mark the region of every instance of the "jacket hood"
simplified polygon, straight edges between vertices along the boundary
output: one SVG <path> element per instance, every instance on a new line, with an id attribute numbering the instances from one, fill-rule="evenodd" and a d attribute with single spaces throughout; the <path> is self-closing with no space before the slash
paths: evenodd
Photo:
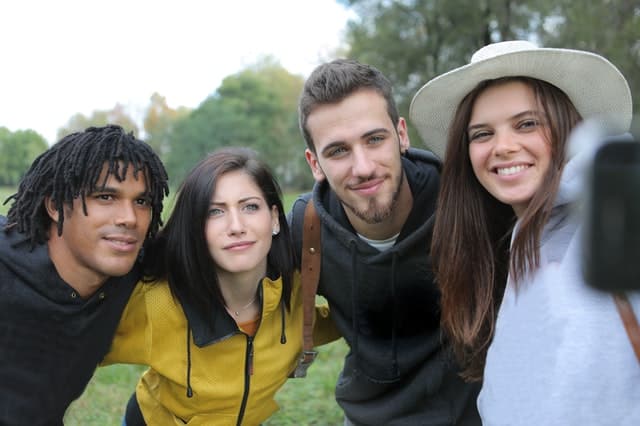
<path id="1" fill-rule="evenodd" d="M 7 222 L 6 217 L 0 215 L 0 232 L 5 232 L 7 239 L 0 239 L 0 261 L 24 283 L 47 298 L 61 302 L 67 301 L 70 288 L 66 282 L 59 276 L 55 267 L 48 254 L 48 248 L 46 244 L 32 246 L 28 237 L 14 229 L 5 229 Z M 51 285 L 56 281 L 61 285 Z M 28 252 L 32 255 L 24 256 Z"/>

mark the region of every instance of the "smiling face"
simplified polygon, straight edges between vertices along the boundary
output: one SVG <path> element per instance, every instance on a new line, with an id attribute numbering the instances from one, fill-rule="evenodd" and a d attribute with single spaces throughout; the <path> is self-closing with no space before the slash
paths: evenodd
<path id="1" fill-rule="evenodd" d="M 59 214 L 52 200 L 48 199 L 46 203 L 47 210 L 52 220 L 48 245 L 50 256 L 60 276 L 83 296 L 91 294 L 109 277 L 125 275 L 131 270 L 146 237 L 152 214 L 149 194 L 147 194 L 144 173 L 139 173 L 135 179 L 130 167 L 124 180 L 120 182 L 112 174 L 107 180 L 104 188 L 98 188 L 85 197 L 87 214 L 83 212 L 82 200 L 78 197 L 74 199 L 72 209 L 65 205 L 62 235 L 57 236 L 57 225 Z M 105 165 L 97 182 L 103 182 L 108 169 Z"/>
<path id="2" fill-rule="evenodd" d="M 314 143 L 316 154 L 306 149 L 306 158 L 316 181 L 326 180 L 342 203 L 352 224 L 358 229 L 357 223 L 372 225 L 383 222 L 392 216 L 396 201 L 402 188 L 403 176 L 401 161 L 401 153 L 409 147 L 405 121 L 401 118 L 395 128 L 388 113 L 385 99 L 375 91 L 366 89 L 355 92 L 338 103 L 319 105 L 308 117 L 307 126 Z"/>
<path id="3" fill-rule="evenodd" d="M 536 192 L 540 189 L 551 163 L 551 146 L 547 120 L 530 87 L 520 81 L 512 81 L 489 87 L 478 96 L 473 106 L 470 121 L 468 126 L 469 154 L 473 170 L 478 180 L 489 193 L 501 202 L 511 205 L 516 215 L 520 217 Z"/>
<path id="4" fill-rule="evenodd" d="M 269 207 L 262 192 L 251 176 L 241 170 L 233 170 L 218 177 L 210 204 L 208 216 L 205 227 L 206 238 L 210 253 L 216 264 L 219 276 L 227 273 L 256 275 L 256 280 L 262 278 L 266 274 L 267 258 L 272 242 L 272 231 L 279 231 L 278 212 L 276 206 Z"/>

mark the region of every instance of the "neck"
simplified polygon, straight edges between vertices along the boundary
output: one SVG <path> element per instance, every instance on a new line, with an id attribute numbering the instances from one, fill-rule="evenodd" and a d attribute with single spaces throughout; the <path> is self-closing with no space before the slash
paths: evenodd
<path id="1" fill-rule="evenodd" d="M 252 271 L 245 273 L 230 273 L 222 271 L 218 271 L 218 278 L 220 286 L 220 290 L 225 301 L 225 305 L 231 309 L 236 310 L 240 309 L 248 304 L 256 296 L 258 286 L 266 274 L 266 265 L 257 271 Z"/>
<path id="2" fill-rule="evenodd" d="M 108 277 L 90 269 L 74 263 L 73 256 L 69 251 L 68 247 L 64 242 L 62 238 L 57 235 L 57 229 L 54 225 L 50 231 L 50 237 L 47 243 L 48 247 L 49 256 L 56 269 L 58 274 L 68 285 L 74 289 L 81 298 L 87 298 L 94 294 L 106 281 Z"/>

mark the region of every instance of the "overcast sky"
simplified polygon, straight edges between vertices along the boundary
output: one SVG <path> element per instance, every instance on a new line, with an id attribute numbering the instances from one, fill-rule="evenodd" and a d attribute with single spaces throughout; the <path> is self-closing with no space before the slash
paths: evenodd
<path id="1" fill-rule="evenodd" d="M 195 107 L 218 88 L 222 79 L 253 63 L 262 55 L 272 55 L 290 72 L 306 76 L 322 60 L 327 60 L 340 44 L 345 26 L 352 14 L 333 0 L 18 0 L 0 2 L 0 125 L 13 131 L 30 128 L 35 130 L 51 143 L 55 142 L 57 129 L 65 125 L 71 116 L 78 112 L 88 115 L 95 110 L 109 110 L 119 103 L 130 109 L 133 116 L 141 115 L 154 91 L 163 95 L 172 109 L 180 106 Z"/>

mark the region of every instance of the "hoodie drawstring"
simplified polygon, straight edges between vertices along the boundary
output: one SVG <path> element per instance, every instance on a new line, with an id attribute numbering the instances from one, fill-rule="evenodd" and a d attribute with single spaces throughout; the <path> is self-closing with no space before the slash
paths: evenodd
<path id="1" fill-rule="evenodd" d="M 392 348 L 392 367 L 394 375 L 398 373 L 397 350 L 397 329 L 398 307 L 396 301 L 396 266 L 398 253 L 394 251 L 392 255 L 391 282 L 391 294 L 393 314 L 392 315 L 392 342 L 391 340 Z"/>
<path id="2" fill-rule="evenodd" d="M 280 300 L 281 316 L 281 332 L 280 343 L 285 345 L 287 341 L 285 331 L 285 304 L 283 299 Z"/>
<path id="3" fill-rule="evenodd" d="M 190 329 L 190 325 L 188 321 L 187 322 L 186 336 L 187 340 L 186 342 L 187 348 L 187 368 L 186 381 L 187 385 L 186 396 L 190 399 L 193 395 L 193 391 L 191 387 L 190 379 L 191 371 L 191 360 L 190 335 L 191 337 Z"/>
<path id="4" fill-rule="evenodd" d="M 358 296 L 356 278 L 357 272 L 356 243 L 352 239 L 349 244 L 350 246 L 352 265 L 352 278 L 351 282 L 352 290 L 352 326 L 354 335 L 352 348 L 353 352 L 356 357 L 356 362 L 354 365 L 354 373 L 357 373 L 357 367 L 360 363 L 359 357 L 358 344 L 359 329 L 358 324 L 358 313 L 357 309 L 358 305 L 357 294 Z"/>

